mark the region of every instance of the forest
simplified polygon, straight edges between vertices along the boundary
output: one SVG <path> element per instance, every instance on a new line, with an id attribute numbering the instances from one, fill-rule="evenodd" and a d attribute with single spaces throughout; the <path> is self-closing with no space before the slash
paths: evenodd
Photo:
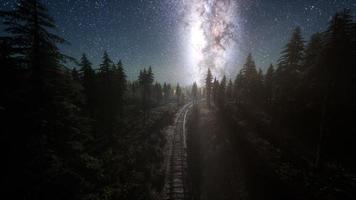
<path id="1" fill-rule="evenodd" d="M 353 123 L 356 106 L 355 96 L 356 84 L 355 58 L 356 54 L 356 24 L 349 10 L 346 9 L 335 14 L 329 23 L 328 29 L 323 32 L 314 34 L 307 41 L 303 38 L 300 28 L 296 28 L 282 51 L 276 67 L 272 63 L 265 73 L 257 67 L 251 54 L 249 54 L 242 68 L 233 80 L 227 80 L 226 76 L 219 80 L 208 70 L 205 81 L 205 94 L 208 106 L 212 109 L 217 109 L 217 115 L 224 119 L 232 130 L 228 137 L 233 141 L 244 140 L 263 154 L 278 176 L 294 184 L 292 187 L 302 188 L 309 193 L 308 197 L 303 195 L 301 199 L 353 199 L 355 195 L 355 175 L 356 163 L 354 159 L 356 151 L 355 146 L 356 137 Z M 288 196 L 288 199 L 300 198 Z"/>
<path id="2" fill-rule="evenodd" d="M 167 177 L 165 148 L 169 142 L 165 130 L 174 123 L 176 114 L 181 109 L 191 109 L 187 105 L 192 105 L 192 109 L 184 114 L 188 115 L 187 158 L 187 185 L 184 191 L 184 198 L 177 197 L 168 199 L 353 199 L 356 195 L 356 160 L 356 128 L 353 124 L 356 102 L 356 22 L 349 9 L 337 12 L 330 21 L 327 29 L 306 39 L 299 27 L 295 28 L 289 41 L 281 51 L 280 58 L 276 64 L 271 64 L 266 71 L 256 66 L 253 55 L 249 53 L 243 66 L 236 66 L 240 72 L 232 77 L 225 76 L 221 79 L 209 69 L 204 75 L 204 83 L 185 85 L 158 81 L 151 66 L 142 67 L 134 81 L 127 77 L 125 63 L 120 60 L 112 60 L 108 51 L 102 52 L 101 63 L 96 67 L 84 52 L 79 60 L 61 52 L 60 46 L 70 42 L 55 33 L 56 23 L 45 5 L 38 0 L 20 0 L 14 10 L 0 12 L 5 34 L 0 39 L 0 85 L 1 147 L 3 174 L 1 179 L 3 194 L 14 199 L 76 199 L 80 200 L 119 199 L 161 199 Z M 272 172 L 265 172 L 280 184 L 274 186 L 266 177 L 266 187 L 272 194 L 263 197 L 263 193 L 256 194 L 253 178 L 246 185 L 247 195 L 233 196 L 239 190 L 233 183 L 240 179 L 218 171 L 217 177 L 229 176 L 230 184 L 216 178 L 216 183 L 222 182 L 221 187 L 210 191 L 216 193 L 211 196 L 203 194 L 210 193 L 202 174 L 207 167 L 217 165 L 216 170 L 222 171 L 225 166 L 235 174 L 234 158 L 227 162 L 229 154 L 233 158 L 240 147 L 252 158 L 245 158 L 257 172 L 261 167 L 257 163 L 265 163 Z M 229 143 L 230 153 L 221 152 L 222 163 L 205 160 L 211 144 L 203 139 L 209 130 L 200 129 L 208 123 L 203 116 L 207 113 L 222 124 L 221 133 L 213 138 Z M 287 194 L 276 195 L 278 186 Z"/>
<path id="3" fill-rule="evenodd" d="M 143 69 L 138 75 L 136 81 L 127 81 L 123 64 L 120 60 L 115 63 L 105 51 L 100 66 L 95 68 L 84 53 L 79 61 L 62 53 L 58 48 L 59 44 L 68 43 L 65 39 L 50 32 L 56 25 L 45 6 L 38 1 L 23 0 L 14 11 L 1 11 L 7 36 L 1 38 L 1 94 L 0 111 L 2 120 L 1 133 L 2 153 L 5 169 L 2 181 L 6 194 L 23 199 L 147 199 L 152 196 L 152 192 L 162 187 L 162 145 L 166 141 L 160 130 L 171 121 L 175 110 L 184 100 L 180 85 L 174 86 L 168 83 L 161 84 L 154 81 L 154 73 L 150 67 Z"/>

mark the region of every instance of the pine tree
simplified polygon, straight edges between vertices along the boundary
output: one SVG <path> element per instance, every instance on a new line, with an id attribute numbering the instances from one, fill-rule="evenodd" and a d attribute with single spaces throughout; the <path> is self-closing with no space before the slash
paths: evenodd
<path id="1" fill-rule="evenodd" d="M 152 67 L 150 66 L 147 72 L 147 77 L 148 81 L 147 79 L 148 83 L 148 84 L 152 84 L 154 81 L 154 75 L 152 71 Z"/>
<path id="2" fill-rule="evenodd" d="M 269 105 L 271 105 L 273 101 L 273 92 L 274 82 L 275 70 L 273 65 L 271 64 L 267 70 L 264 80 L 265 85 L 266 97 L 266 103 Z"/>
<path id="3" fill-rule="evenodd" d="M 45 6 L 39 0 L 21 0 L 16 6 L 14 10 L 10 11 L 1 11 L 0 15 L 4 17 L 4 24 L 6 27 L 5 31 L 10 34 L 11 47 L 14 49 L 14 56 L 17 61 L 24 64 L 28 70 L 34 89 L 32 92 L 34 98 L 32 103 L 34 107 L 46 101 L 48 92 L 46 90 L 54 84 L 49 83 L 54 79 L 61 79 L 61 63 L 66 56 L 59 52 L 57 44 L 62 44 L 66 42 L 64 39 L 50 32 L 49 29 L 55 29 L 56 27 L 54 20 L 49 14 Z"/>
<path id="4" fill-rule="evenodd" d="M 87 179 L 83 172 L 90 164 L 84 158 L 85 154 L 89 160 L 93 158 L 84 152 L 86 142 L 90 137 L 87 131 L 86 120 L 82 117 L 78 103 L 81 94 L 76 88 L 68 69 L 62 65 L 66 56 L 59 51 L 57 45 L 66 41 L 49 31 L 56 27 L 54 20 L 50 17 L 45 6 L 39 0 L 20 0 L 13 11 L 4 11 L 0 13 L 4 18 L 4 24 L 9 35 L 11 49 L 13 49 L 12 55 L 20 65 L 24 66 L 21 70 L 27 83 L 21 90 L 22 109 L 13 109 L 17 116 L 16 123 L 22 127 L 13 127 L 13 131 L 20 133 L 22 142 L 18 144 L 10 141 L 20 155 L 13 154 L 12 157 L 23 158 L 21 166 L 26 168 L 22 170 L 21 182 L 17 182 L 12 188 L 23 188 L 21 198 L 30 199 L 77 199 L 84 196 L 83 192 L 89 189 Z M 17 170 L 11 178 L 16 179 Z M 16 169 L 9 169 L 10 173 Z M 10 179 L 7 183 L 14 183 Z"/>
<path id="5" fill-rule="evenodd" d="M 258 75 L 255 63 L 253 59 L 251 54 L 249 54 L 246 60 L 246 62 L 241 70 L 241 74 L 243 78 L 241 82 L 241 98 L 245 99 L 247 103 L 248 102 L 254 101 L 256 100 L 256 96 L 258 84 Z"/>
<path id="6" fill-rule="evenodd" d="M 225 103 L 226 93 L 226 76 L 224 75 L 222 79 L 218 88 L 217 94 L 217 98 L 219 107 L 223 107 Z"/>
<path id="7" fill-rule="evenodd" d="M 143 109 L 146 113 L 148 99 L 147 92 L 147 72 L 145 68 L 144 69 L 144 70 L 140 72 L 138 79 L 141 89 L 142 93 L 142 99 Z"/>
<path id="8" fill-rule="evenodd" d="M 157 102 L 158 103 L 160 103 L 163 97 L 163 96 L 162 92 L 163 93 L 161 84 L 157 82 L 156 82 L 154 86 L 154 95 Z"/>
<path id="9" fill-rule="evenodd" d="M 88 59 L 85 54 L 82 54 L 79 65 L 80 69 L 80 78 L 83 84 L 86 89 L 90 89 L 88 87 L 92 86 L 90 85 L 94 79 L 95 73 L 92 67 L 92 64 Z"/>
<path id="10" fill-rule="evenodd" d="M 321 102 L 321 97 L 320 82 L 321 68 L 324 68 L 320 64 L 324 47 L 324 41 L 325 34 L 316 33 L 311 36 L 310 40 L 306 46 L 306 47 L 302 64 L 302 68 L 300 82 L 297 86 L 297 101 L 296 106 L 298 106 L 300 112 L 311 113 L 316 113 L 315 108 L 321 106 L 310 106 L 307 108 L 303 105 L 314 105 L 319 104 L 315 101 Z M 304 117 L 301 118 L 309 121 L 313 121 L 311 119 Z"/>
<path id="11" fill-rule="evenodd" d="M 96 84 L 96 75 L 93 69 L 92 68 L 92 64 L 88 59 L 85 54 L 83 54 L 80 60 L 79 67 L 80 67 L 79 76 L 83 87 L 83 91 L 85 96 L 86 101 L 86 105 L 87 111 L 91 114 L 93 114 L 95 101 L 96 99 L 96 87 L 95 82 Z"/>
<path id="12" fill-rule="evenodd" d="M 310 40 L 307 45 L 305 49 L 302 66 L 301 71 L 305 73 L 310 73 L 309 71 L 307 72 L 307 70 L 312 70 L 316 68 L 321 55 L 320 56 L 321 51 L 323 48 L 323 35 L 320 33 L 316 33 L 312 35 Z"/>
<path id="13" fill-rule="evenodd" d="M 182 93 L 181 88 L 178 83 L 176 87 L 176 93 L 177 103 L 178 105 L 182 102 L 180 102 Z"/>
<path id="14" fill-rule="evenodd" d="M 73 81 L 79 83 L 80 83 L 80 76 L 78 70 L 75 68 L 73 68 L 71 72 L 71 76 Z"/>
<path id="15" fill-rule="evenodd" d="M 56 44 L 60 44 L 66 41 L 48 30 L 56 27 L 54 20 L 49 15 L 44 5 L 39 0 L 21 0 L 16 6 L 14 10 L 10 11 L 1 11 L 0 15 L 4 17 L 4 24 L 6 27 L 5 31 L 9 33 L 10 35 L 9 39 L 11 47 L 14 51 L 14 56 L 16 60 L 24 65 L 30 75 L 31 82 L 33 86 L 32 97 L 32 105 L 34 109 L 37 109 L 40 104 L 47 101 L 49 92 L 46 91 L 54 84 L 49 83 L 55 79 L 61 79 L 61 62 L 65 56 L 59 52 Z"/>
<path id="16" fill-rule="evenodd" d="M 143 71 L 140 71 L 140 74 L 138 78 L 140 80 L 138 80 L 141 87 L 142 94 L 143 108 L 146 113 L 147 110 L 151 99 L 152 91 L 152 85 L 154 81 L 154 75 L 150 66 L 148 70 L 147 71 L 145 67 Z"/>
<path id="17" fill-rule="evenodd" d="M 173 96 L 173 92 L 172 87 L 170 83 L 168 83 L 167 86 L 167 94 L 168 96 L 167 97 L 169 98 Z"/>
<path id="18" fill-rule="evenodd" d="M 226 91 L 226 97 L 229 99 L 227 100 L 231 100 L 233 97 L 233 84 L 231 79 L 229 79 L 229 80 Z"/>
<path id="19" fill-rule="evenodd" d="M 209 68 L 207 74 L 205 81 L 206 92 L 207 100 L 208 107 L 212 106 L 211 105 L 211 98 L 212 82 L 213 78 L 210 70 Z"/>
<path id="20" fill-rule="evenodd" d="M 212 90 L 213 101 L 216 106 L 218 104 L 218 100 L 219 92 L 220 84 L 218 80 L 216 78 L 215 76 L 213 83 Z"/>
<path id="21" fill-rule="evenodd" d="M 256 97 L 256 102 L 257 100 L 259 104 L 264 103 L 263 100 L 264 98 L 265 100 L 266 93 L 264 85 L 264 75 L 261 68 L 259 68 L 258 71 L 257 78 L 255 95 Z"/>
<path id="22" fill-rule="evenodd" d="M 285 68 L 285 70 L 290 71 L 290 73 L 294 73 L 301 69 L 300 68 L 300 67 L 303 56 L 304 46 L 304 42 L 301 34 L 301 30 L 298 26 L 294 31 L 290 40 L 281 54 L 281 58 L 279 60 L 279 64 Z"/>
<path id="23" fill-rule="evenodd" d="M 148 98 L 151 99 L 152 91 L 151 92 L 152 88 L 152 85 L 154 81 L 154 75 L 152 71 L 152 67 L 150 66 L 147 72 L 147 84 L 148 84 L 147 88 Z"/>
<path id="24" fill-rule="evenodd" d="M 194 82 L 192 88 L 192 92 L 193 104 L 196 104 L 198 99 L 198 88 L 196 82 Z"/>
<path id="25" fill-rule="evenodd" d="M 101 145 L 105 145 L 106 149 L 110 149 L 113 144 L 115 135 L 115 127 L 117 123 L 117 119 L 119 112 L 119 107 L 118 100 L 119 96 L 118 94 L 119 90 L 118 86 L 118 82 L 116 74 L 116 66 L 110 58 L 106 50 L 103 54 L 102 59 L 97 77 L 95 103 L 95 113 L 96 125 L 97 129 L 101 130 L 101 134 L 97 133 L 97 137 L 102 141 Z"/>
<path id="26" fill-rule="evenodd" d="M 278 67 L 276 74 L 276 89 L 277 87 L 276 101 L 278 101 L 279 109 L 282 113 L 286 112 L 288 109 L 289 113 L 289 117 L 293 116 L 290 112 L 297 112 L 292 110 L 289 108 L 295 108 L 295 103 L 297 98 L 296 94 L 296 90 L 298 85 L 296 84 L 300 79 L 300 73 L 302 70 L 302 64 L 304 52 L 304 43 L 299 26 L 294 31 L 291 38 L 282 52 L 279 60 Z"/>
<path id="27" fill-rule="evenodd" d="M 242 88 L 243 84 L 244 77 L 242 73 L 242 70 L 240 70 L 236 77 L 234 81 L 234 89 L 233 93 L 234 99 L 237 105 L 240 105 L 242 98 L 241 99 L 242 95 L 243 87 Z"/>
<path id="28" fill-rule="evenodd" d="M 107 78 L 109 78 L 109 75 L 112 71 L 112 67 L 113 63 L 111 59 L 110 59 L 108 54 L 105 50 L 102 58 L 102 64 L 101 62 L 99 70 L 101 74 Z"/>
<path id="29" fill-rule="evenodd" d="M 315 166 L 319 167 L 322 150 L 329 150 L 329 156 L 334 158 L 341 154 L 345 156 L 350 154 L 349 150 L 354 145 L 349 142 L 355 140 L 355 136 L 347 133 L 352 129 L 353 117 L 353 111 L 351 111 L 350 107 L 355 106 L 355 94 L 349 92 L 355 90 L 354 48 L 352 45 L 352 16 L 350 10 L 343 10 L 335 15 L 330 22 L 329 28 L 325 33 L 325 43 L 320 63 L 319 78 L 319 91 L 321 91 L 321 111 L 319 135 L 318 145 L 316 155 Z M 324 141 L 328 141 L 331 145 L 327 147 L 322 147 Z M 325 139 L 325 131 L 332 132 L 329 137 Z M 346 133 L 342 135 L 336 133 Z"/>
<path id="30" fill-rule="evenodd" d="M 169 99 L 170 96 L 170 92 L 168 87 L 166 83 L 167 82 L 164 82 L 163 89 L 165 103 L 167 103 Z"/>
<path id="31" fill-rule="evenodd" d="M 120 59 L 116 66 L 115 71 L 115 88 L 117 96 L 116 101 L 118 108 L 118 114 L 122 114 L 123 110 L 124 99 L 124 95 L 127 89 L 127 77 L 125 73 L 123 65 L 121 60 Z"/>

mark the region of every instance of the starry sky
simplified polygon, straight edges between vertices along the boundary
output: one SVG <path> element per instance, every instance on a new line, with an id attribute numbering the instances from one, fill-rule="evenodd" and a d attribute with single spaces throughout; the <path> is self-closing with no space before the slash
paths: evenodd
<path id="1" fill-rule="evenodd" d="M 325 30 L 331 17 L 335 12 L 344 8 L 350 8 L 355 16 L 356 6 L 356 0 L 59 0 L 41 0 L 49 9 L 50 13 L 56 20 L 58 27 L 56 32 L 70 42 L 72 45 L 61 46 L 62 51 L 69 55 L 79 59 L 82 53 L 86 53 L 89 58 L 95 66 L 99 65 L 104 50 L 106 49 L 113 61 L 122 60 L 128 77 L 132 80 L 137 78 L 138 71 L 144 67 L 152 66 L 158 81 L 165 81 L 173 83 L 190 84 L 199 77 L 191 73 L 192 69 L 198 68 L 191 62 L 187 62 L 187 54 L 190 54 L 189 47 L 192 43 L 186 42 L 191 34 L 187 29 L 191 22 L 187 18 L 188 8 L 201 3 L 205 9 L 209 11 L 214 9 L 212 2 L 230 2 L 224 6 L 235 14 L 216 18 L 218 24 L 220 19 L 232 21 L 234 28 L 231 33 L 234 39 L 225 41 L 225 43 L 235 43 L 229 47 L 231 52 L 224 62 L 223 73 L 230 77 L 234 77 L 237 71 L 241 68 L 247 54 L 252 53 L 258 67 L 266 69 L 270 63 L 276 63 L 281 50 L 290 37 L 291 33 L 296 26 L 300 26 L 306 42 L 312 33 Z M 12 9 L 16 0 L 0 0 L 0 10 Z M 205 3 L 211 7 L 204 7 Z"/>

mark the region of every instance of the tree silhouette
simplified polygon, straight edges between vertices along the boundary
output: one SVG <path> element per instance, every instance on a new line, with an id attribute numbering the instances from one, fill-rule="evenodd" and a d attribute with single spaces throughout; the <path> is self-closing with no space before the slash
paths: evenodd
<path id="1" fill-rule="evenodd" d="M 215 76 L 213 83 L 212 90 L 213 101 L 216 106 L 218 103 L 219 92 L 220 86 L 219 82 Z"/>
<path id="2" fill-rule="evenodd" d="M 178 107 L 180 105 L 182 96 L 182 91 L 180 86 L 178 85 L 180 84 L 177 84 L 175 94 L 176 92 L 177 103 Z"/>
<path id="3" fill-rule="evenodd" d="M 196 82 L 194 82 L 192 88 L 192 94 L 193 104 L 196 104 L 198 99 L 198 88 Z"/>
<path id="4" fill-rule="evenodd" d="M 21 165 L 26 167 L 21 177 L 23 181 L 21 198 L 32 199 L 66 199 L 84 195 L 81 191 L 87 190 L 87 176 L 83 173 L 87 168 L 88 160 L 84 160 L 84 147 L 90 136 L 85 127 L 86 120 L 81 116 L 79 103 L 81 98 L 80 92 L 75 83 L 69 69 L 63 66 L 66 56 L 59 51 L 57 45 L 66 42 L 62 38 L 50 32 L 56 27 L 54 20 L 50 17 L 45 6 L 39 0 L 23 0 L 18 2 L 13 11 L 0 11 L 4 19 L 5 30 L 9 35 L 9 47 L 14 50 L 10 53 L 20 67 L 16 74 L 23 79 L 24 83 L 16 92 L 22 94 L 21 98 L 14 96 L 17 100 L 7 107 L 17 118 L 17 122 L 21 127 L 14 127 L 6 133 L 11 137 L 14 131 L 22 134 L 23 143 L 17 144 L 12 142 L 10 149 L 18 149 L 17 153 L 12 151 L 12 157 L 24 158 Z M 9 169 L 14 178 L 18 172 L 14 169 Z M 91 159 L 91 155 L 87 154 L 87 158 Z M 78 168 L 81 164 L 83 171 Z M 12 190 L 19 186 L 12 186 Z"/>
<path id="5" fill-rule="evenodd" d="M 145 67 L 143 71 L 140 71 L 139 78 L 138 76 L 140 87 L 141 87 L 142 95 L 143 111 L 144 109 L 144 111 L 146 115 L 150 104 L 151 96 L 152 85 L 154 81 L 154 75 L 150 66 L 148 70 L 147 71 Z"/>
<path id="6" fill-rule="evenodd" d="M 266 102 L 269 106 L 270 105 L 273 103 L 274 87 L 275 75 L 275 70 L 273 64 L 271 64 L 267 70 L 264 80 L 265 89 L 266 95 Z"/>
<path id="7" fill-rule="evenodd" d="M 222 108 L 225 104 L 226 94 L 226 76 L 224 75 L 219 86 L 217 90 L 217 102 L 218 106 Z"/>
<path id="8" fill-rule="evenodd" d="M 326 39 L 320 65 L 319 78 L 320 76 L 319 83 L 322 97 L 319 138 L 315 164 L 318 167 L 320 163 L 321 153 L 324 148 L 331 157 L 337 157 L 338 153 L 348 154 L 348 149 L 353 145 L 348 142 L 355 139 L 354 135 L 349 135 L 346 130 L 351 128 L 350 124 L 352 120 L 353 113 L 349 108 L 356 104 L 349 99 L 353 99 L 349 92 L 355 89 L 354 51 L 355 47 L 352 46 L 352 16 L 349 10 L 344 10 L 334 15 L 330 23 L 329 27 L 325 34 Z M 325 138 L 326 131 L 336 134 L 340 131 L 346 134 L 335 137 L 331 134 L 329 138 Z M 328 141 L 334 146 L 323 147 L 324 141 Z"/>
<path id="9" fill-rule="evenodd" d="M 233 97 L 233 84 L 231 79 L 229 79 L 228 84 L 226 90 L 226 97 L 229 99 L 227 100 L 231 100 Z"/>
<path id="10" fill-rule="evenodd" d="M 121 60 L 120 59 L 116 66 L 115 73 L 114 71 L 115 81 L 116 99 L 116 103 L 118 106 L 118 111 L 119 115 L 121 115 L 123 111 L 124 97 L 124 93 L 126 92 L 127 86 L 127 77 L 125 73 L 123 65 Z"/>
<path id="11" fill-rule="evenodd" d="M 113 109 L 113 104 L 117 104 L 112 96 L 114 93 L 114 65 L 107 52 L 105 50 L 102 57 L 102 62 L 100 65 L 98 75 L 98 93 L 100 97 L 99 99 L 98 97 L 98 103 L 97 114 L 101 117 L 99 117 L 102 121 L 102 127 L 100 128 L 107 129 L 106 133 L 110 134 L 114 131 L 110 129 L 115 120 L 115 109 Z"/>
<path id="12" fill-rule="evenodd" d="M 80 68 L 79 76 L 84 89 L 83 91 L 86 98 L 86 109 L 92 116 L 94 109 L 94 107 L 96 99 L 96 90 L 95 92 L 96 86 L 96 75 L 93 69 L 92 68 L 92 64 L 88 59 L 85 54 L 83 54 L 80 60 L 79 66 Z"/>
<path id="13" fill-rule="evenodd" d="M 167 103 L 171 96 L 171 85 L 166 83 L 164 83 L 163 87 L 163 91 L 164 95 L 165 103 Z"/>
<path id="14" fill-rule="evenodd" d="M 297 108 L 293 105 L 295 105 L 297 97 L 296 93 L 297 85 L 299 81 L 300 76 L 299 75 L 302 70 L 302 63 L 304 55 L 304 43 L 299 26 L 294 31 L 291 38 L 285 47 L 281 54 L 275 76 L 276 80 L 276 91 L 275 98 L 278 103 L 280 112 L 278 113 L 281 115 L 285 115 L 284 111 L 289 110 L 292 108 Z"/>
<path id="15" fill-rule="evenodd" d="M 162 101 L 163 95 L 163 91 L 162 87 L 160 83 L 156 82 L 154 86 L 154 95 L 157 102 L 158 103 L 160 103 Z"/>
<path id="16" fill-rule="evenodd" d="M 208 107 L 212 106 L 211 105 L 211 101 L 212 85 L 212 81 L 213 79 L 210 69 L 208 69 L 207 75 L 205 80 L 206 94 Z"/>
<path id="17" fill-rule="evenodd" d="M 249 54 L 243 67 L 241 70 L 240 74 L 241 78 L 240 83 L 240 94 L 243 101 L 248 102 L 256 101 L 257 90 L 258 86 L 258 75 L 256 67 L 255 62 L 254 62 L 251 54 Z"/>
<path id="18" fill-rule="evenodd" d="M 242 70 L 240 70 L 235 79 L 234 84 L 234 91 L 233 93 L 235 101 L 237 105 L 240 105 L 242 99 L 243 83 L 244 77 L 242 73 Z"/>

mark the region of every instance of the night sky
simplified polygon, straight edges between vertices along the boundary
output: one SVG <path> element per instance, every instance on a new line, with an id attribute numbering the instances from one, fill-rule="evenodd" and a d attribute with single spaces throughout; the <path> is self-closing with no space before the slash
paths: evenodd
<path id="1" fill-rule="evenodd" d="M 201 79 L 200 73 L 205 70 L 204 66 L 213 65 L 217 68 L 216 73 L 234 76 L 243 63 L 247 53 L 252 52 L 258 67 L 264 69 L 271 63 L 275 63 L 279 56 L 281 49 L 288 40 L 293 29 L 297 26 L 301 27 L 305 41 L 309 38 L 312 33 L 325 30 L 329 20 L 335 12 L 344 8 L 350 8 L 355 16 L 356 6 L 356 0 L 202 0 L 59 0 L 42 0 L 48 7 L 58 26 L 58 33 L 72 44 L 68 46 L 60 46 L 65 53 L 78 59 L 82 53 L 86 53 L 95 66 L 99 64 L 104 50 L 107 50 L 112 59 L 116 62 L 121 58 L 130 79 L 136 79 L 138 71 L 144 67 L 152 66 L 158 80 L 174 83 L 178 81 L 183 84 L 189 84 L 196 79 Z M 209 30 L 214 32 L 207 34 L 206 28 L 193 39 L 200 41 L 203 34 L 207 42 L 202 42 L 204 48 L 192 50 L 191 45 L 195 43 L 187 41 L 193 37 L 190 28 L 194 26 L 190 17 L 195 15 L 192 10 L 201 5 L 207 14 L 197 19 L 201 21 L 208 20 Z M 233 26 L 228 38 L 224 38 L 224 42 L 216 43 L 216 38 L 226 31 L 217 30 L 215 35 L 215 28 L 220 26 L 219 20 L 224 20 Z M 231 14 L 218 11 L 217 18 L 211 18 L 208 12 L 214 9 L 215 2 L 221 2 Z M 11 9 L 14 4 L 14 0 L 0 0 L 0 10 Z M 207 55 L 192 62 L 192 51 L 204 51 Z M 220 56 L 219 60 L 211 60 L 212 55 Z M 211 19 L 216 20 L 215 24 L 211 24 Z M 225 55 L 225 50 L 230 52 Z M 217 47 L 208 44 L 222 46 Z M 203 62 L 204 58 L 209 60 Z"/>

